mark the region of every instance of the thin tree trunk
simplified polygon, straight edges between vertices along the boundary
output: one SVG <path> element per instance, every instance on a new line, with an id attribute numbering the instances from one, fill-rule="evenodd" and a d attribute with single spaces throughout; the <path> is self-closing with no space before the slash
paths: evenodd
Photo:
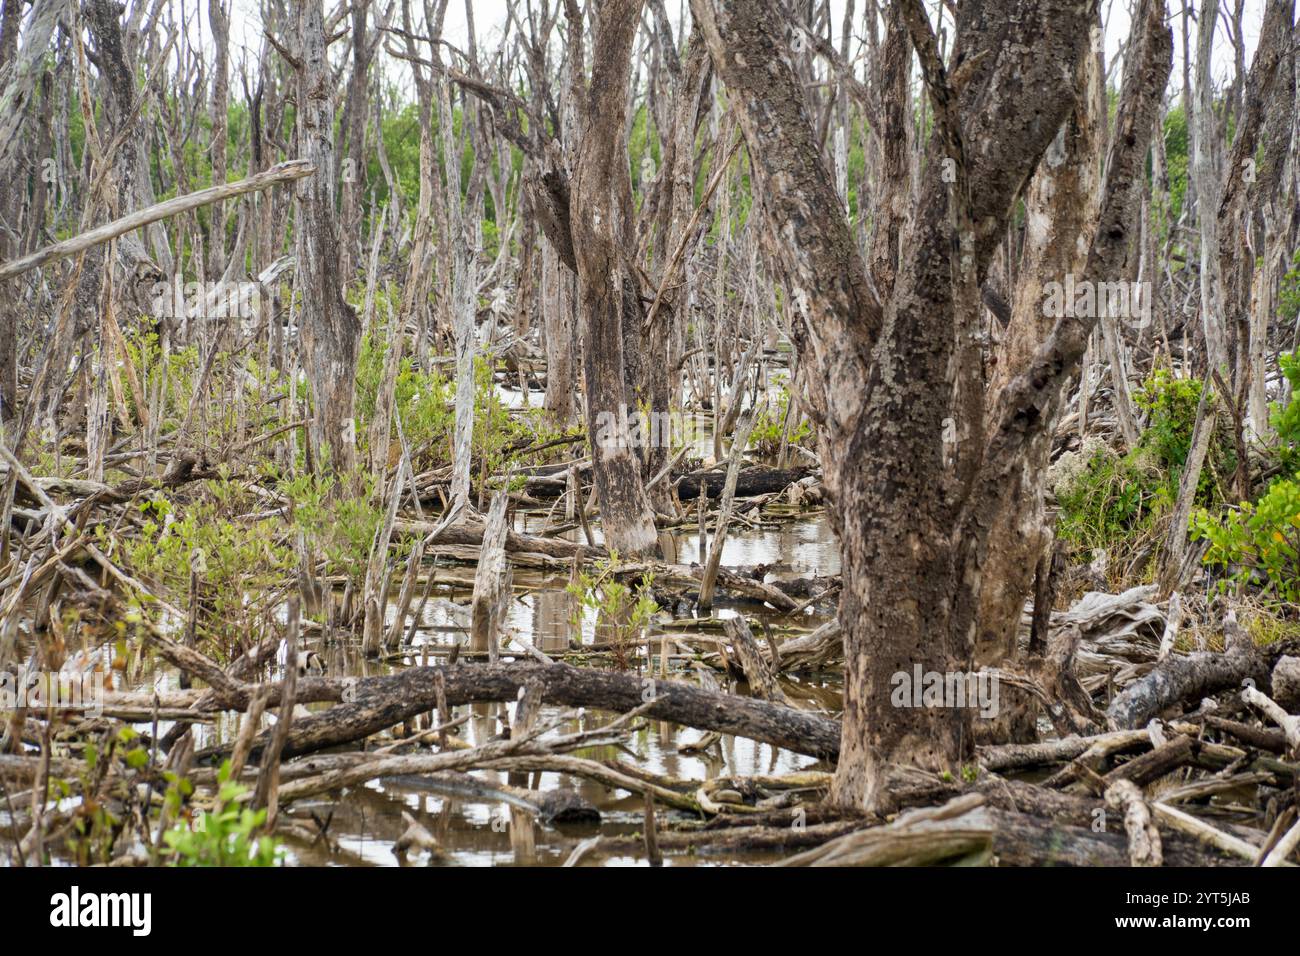
<path id="1" fill-rule="evenodd" d="M 334 108 L 331 87 L 331 70 L 327 55 L 322 0 L 303 0 L 298 12 L 297 129 L 301 157 L 315 166 L 315 174 L 298 182 L 295 245 L 301 306 L 299 323 L 312 398 L 312 435 L 315 457 L 322 468 L 340 476 L 351 475 L 356 465 L 355 382 L 361 332 L 359 319 L 344 297 L 344 282 L 339 270 L 339 244 L 334 199 L 337 174 L 333 149 Z"/>
<path id="2" fill-rule="evenodd" d="M 637 303 L 639 287 L 626 256 L 631 244 L 631 188 L 626 158 L 625 102 L 631 64 L 631 51 L 643 0 L 609 0 L 599 8 L 592 62 L 592 76 L 585 109 L 583 133 L 571 189 L 571 218 L 577 267 L 587 425 L 592 444 L 593 469 L 606 543 L 625 557 L 652 554 L 658 545 L 650 503 L 643 486 L 640 464 L 629 434 L 628 416 L 636 413 L 634 394 L 625 378 L 626 312 L 640 313 Z"/>

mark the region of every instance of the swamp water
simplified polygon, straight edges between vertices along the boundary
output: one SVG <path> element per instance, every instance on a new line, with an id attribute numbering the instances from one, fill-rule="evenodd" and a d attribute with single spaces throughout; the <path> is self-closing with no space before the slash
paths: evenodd
<path id="1" fill-rule="evenodd" d="M 398 865 L 392 844 L 406 830 L 404 811 L 430 831 L 445 853 L 436 862 L 446 865 L 560 865 L 579 842 L 597 834 L 608 837 L 641 833 L 644 826 L 643 798 L 592 781 L 551 772 L 524 774 L 474 770 L 474 778 L 488 786 L 474 791 L 421 777 L 388 778 L 293 803 L 281 811 L 310 833 L 326 820 L 329 846 L 284 835 L 286 862 L 310 865 Z M 596 759 L 616 758 L 656 774 L 693 779 L 791 773 L 799 769 L 826 769 L 814 759 L 751 740 L 727 736 L 700 753 L 678 753 L 679 747 L 700 740 L 702 731 L 651 720 L 625 738 L 625 745 L 584 749 L 573 754 Z M 380 662 L 363 658 L 356 640 L 325 646 L 318 631 L 303 634 L 303 649 L 316 650 L 329 676 L 375 676 L 427 661 L 445 660 L 453 645 L 467 643 L 473 567 L 442 565 L 409 645 Z M 795 577 L 838 573 L 838 547 L 823 514 L 792 521 L 751 527 L 733 523 L 723 554 L 723 566 L 775 565 Z M 516 571 L 511 603 L 502 627 L 554 657 L 571 650 L 571 640 L 588 646 L 596 640 L 595 612 L 583 608 L 577 632 L 572 623 L 577 605 L 563 575 Z M 494 783 L 543 792 L 562 787 L 577 792 L 601 813 L 599 824 L 547 824 L 491 788 Z M 794 703 L 835 712 L 840 706 L 839 674 L 782 678 L 783 689 Z M 455 708 L 455 716 L 471 715 L 454 733 L 473 745 L 481 744 L 500 732 L 503 703 L 480 703 Z M 220 714 L 214 722 L 194 724 L 196 748 L 232 742 L 239 731 L 240 714 Z M 720 864 L 767 861 L 780 853 L 665 854 L 665 865 Z M 645 865 L 644 849 L 589 852 L 582 865 Z M 693 634 L 688 618 L 663 613 L 649 633 L 657 670 L 661 633 Z M 133 689 L 177 689 L 178 673 L 160 660 Z M 549 732 L 555 734 L 596 728 L 612 721 L 612 715 L 588 710 Z M 698 533 L 682 529 L 670 533 L 681 563 L 698 560 Z M 809 631 L 827 619 L 808 609 L 792 626 Z M 520 514 L 515 528 L 534 532 L 545 515 Z M 683 813 L 661 805 L 657 807 L 660 830 Z M 550 723 L 573 708 L 542 707 L 541 722 Z M 742 609 L 757 629 L 766 617 L 752 603 Z M 746 686 L 717 673 L 721 688 L 744 694 Z M 725 617 L 738 611 L 719 598 L 713 616 Z M 766 619 L 775 627 L 790 628 L 793 622 L 772 615 Z M 680 659 L 667 676 L 683 676 Z M 529 658 L 522 653 L 501 655 L 503 660 Z M 160 735 L 171 725 L 160 721 Z M 418 593 L 411 614 L 420 607 Z"/>

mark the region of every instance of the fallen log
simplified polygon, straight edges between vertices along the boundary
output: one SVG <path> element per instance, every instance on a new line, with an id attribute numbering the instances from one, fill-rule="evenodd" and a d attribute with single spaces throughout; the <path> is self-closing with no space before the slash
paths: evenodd
<path id="1" fill-rule="evenodd" d="M 1087 737 L 1076 736 L 1038 743 L 995 745 L 980 747 L 978 751 L 980 765 L 991 772 L 1001 772 L 1055 764 L 1074 760 L 1093 748 L 1105 747 L 1108 754 L 1149 744 L 1149 734 L 1144 730 L 1115 732 Z"/>
<path id="2" fill-rule="evenodd" d="M 350 699 L 325 711 L 296 719 L 283 749 L 287 758 L 358 740 L 438 707 L 435 674 L 442 673 L 448 707 L 475 702 L 515 700 L 521 687 L 537 681 L 544 702 L 624 713 L 655 701 L 645 712 L 647 717 L 757 740 L 812 757 L 834 759 L 839 751 L 840 724 L 835 719 L 750 698 L 704 690 L 695 685 L 628 674 L 577 668 L 562 663 L 547 665 L 531 663 L 466 664 L 412 668 L 399 674 L 355 680 L 305 679 L 299 685 L 297 700 Z M 212 758 L 229 749 L 225 746 L 199 752 L 197 759 Z M 266 704 L 273 707 L 278 699 L 279 688 L 274 686 Z M 256 751 L 270 738 L 265 732 L 253 743 Z"/>
<path id="3" fill-rule="evenodd" d="M 822 625 L 809 634 L 784 642 L 780 647 L 780 659 L 777 664 L 779 671 L 790 671 L 818 666 L 843 656 L 843 639 L 838 620 L 834 620 Z"/>
<path id="4" fill-rule="evenodd" d="M 1127 781 L 1140 786 L 1150 783 L 1181 767 L 1193 757 L 1194 740 L 1188 735 L 1180 735 L 1165 743 L 1117 767 L 1102 778 L 1103 782 L 1108 788 L 1121 781 Z"/>
<path id="5" fill-rule="evenodd" d="M 600 560 L 610 558 L 604 546 L 585 545 L 561 539 L 522 534 L 511 530 L 506 533 L 505 548 L 512 560 L 521 559 L 527 566 L 548 567 L 553 570 L 567 569 L 571 560 Z M 731 594 L 769 604 L 781 611 L 794 611 L 800 606 L 797 600 L 778 587 L 764 583 L 740 572 L 721 568 L 716 576 L 719 588 Z M 698 587 L 704 575 L 704 568 L 691 565 L 679 565 L 656 562 L 644 562 L 619 566 L 614 572 L 619 578 L 636 579 L 646 572 L 651 573 L 659 584 L 680 587 Z M 481 547 L 484 527 L 480 521 L 458 523 L 441 531 L 436 537 L 438 547 Z M 398 519 L 394 523 L 395 534 L 427 536 L 438 527 L 430 522 Z"/>
<path id="6" fill-rule="evenodd" d="M 463 798 L 467 797 L 488 801 L 500 801 L 531 813 L 546 823 L 598 823 L 601 817 L 600 812 L 588 800 L 575 790 L 563 788 L 542 791 L 532 790 L 507 784 L 482 780 L 462 771 L 445 771 L 406 777 L 402 776 L 388 778 L 392 782 L 406 787 L 430 790 Z M 506 763 L 517 758 L 505 758 Z"/>
<path id="7" fill-rule="evenodd" d="M 1113 699 L 1107 711 L 1107 722 L 1113 731 L 1142 727 L 1167 708 L 1189 700 L 1198 701 L 1204 697 L 1239 685 L 1248 678 L 1265 685 L 1269 678 L 1268 657 L 1256 648 L 1248 635 L 1240 631 L 1230 613 L 1224 622 L 1226 650 L 1222 653 L 1200 652 L 1168 656 L 1150 672 L 1127 687 Z"/>
<path id="8" fill-rule="evenodd" d="M 237 182 L 221 184 L 161 202 L 19 258 L 0 264 L 0 280 L 8 279 L 51 261 L 71 256 L 151 224 L 213 203 L 301 178 L 314 173 L 317 167 L 304 160 L 295 159 L 281 163 L 270 169 Z"/>
<path id="9" fill-rule="evenodd" d="M 608 552 L 602 547 L 586 546 L 558 538 L 522 534 L 513 530 L 507 530 L 505 538 L 505 549 L 509 552 L 522 552 L 545 555 L 549 557 L 570 560 L 576 556 L 582 559 L 608 557 Z M 485 523 L 477 520 L 468 520 L 456 523 L 439 531 L 435 542 L 440 545 L 482 546 Z M 402 519 L 394 520 L 394 532 L 401 535 L 426 536 L 439 529 L 435 522 Z"/>
<path id="10" fill-rule="evenodd" d="M 778 493 L 812 473 L 810 468 L 781 469 L 763 466 L 754 466 L 741 469 L 737 477 L 734 494 L 737 498 Z M 683 501 L 693 500 L 700 497 L 701 487 L 705 488 L 708 497 L 715 498 L 721 496 L 726 480 L 726 469 L 707 469 L 686 474 L 678 479 L 676 486 L 679 499 Z"/>
<path id="11" fill-rule="evenodd" d="M 660 832 L 657 837 L 659 849 L 673 852 L 688 852 L 701 855 L 718 854 L 738 851 L 775 853 L 814 847 L 859 828 L 862 824 L 856 820 L 838 820 L 796 828 L 789 825 L 789 813 L 780 825 L 753 825 L 727 828 L 719 831 L 703 833 L 696 830 Z M 599 846 L 601 851 L 612 853 L 634 853 L 644 849 L 643 838 L 638 835 L 602 836 Z"/>
<path id="12" fill-rule="evenodd" d="M 1057 819 L 986 805 L 974 805 L 981 795 L 968 793 L 951 801 L 947 806 L 911 812 L 889 826 L 859 829 L 806 853 L 784 861 L 779 865 L 887 865 L 947 862 L 994 857 L 1000 864 L 1015 866 L 1130 866 L 1129 841 L 1125 835 L 1066 825 Z M 1180 834 L 1171 834 L 1165 847 L 1164 860 L 1178 866 L 1237 863 Z"/>

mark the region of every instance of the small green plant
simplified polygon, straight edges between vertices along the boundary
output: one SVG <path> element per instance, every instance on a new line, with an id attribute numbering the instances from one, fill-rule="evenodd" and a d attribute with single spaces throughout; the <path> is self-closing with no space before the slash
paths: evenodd
<path id="1" fill-rule="evenodd" d="M 409 355 L 400 361 L 394 389 L 394 412 L 401 422 L 407 442 L 415 453 L 422 449 L 441 455 L 454 428 L 454 385 L 436 371 L 424 372 L 415 368 Z M 356 405 L 358 417 L 358 440 L 365 451 L 380 387 L 387 348 L 385 343 L 368 334 L 363 342 L 357 366 Z M 395 431 L 391 431 L 389 439 L 395 439 Z"/>
<path id="2" fill-rule="evenodd" d="M 435 371 L 426 373 L 415 368 L 410 357 L 401 360 L 394 390 L 394 408 L 417 468 L 432 468 L 452 463 L 454 453 L 456 384 Z M 533 441 L 547 438 L 540 413 L 515 415 L 495 387 L 495 363 L 482 355 L 474 359 L 474 420 L 471 448 L 476 492 L 486 494 L 493 477 L 507 472 L 521 459 L 517 451 Z M 357 373 L 358 436 L 362 449 L 366 448 L 383 373 L 385 347 L 368 336 L 363 342 Z M 397 450 L 394 444 L 389 454 L 390 464 L 395 464 Z M 395 428 L 389 441 L 396 442 Z"/>
<path id="3" fill-rule="evenodd" d="M 750 445 L 761 455 L 769 457 L 778 454 L 787 422 L 787 416 L 797 414 L 791 407 L 791 395 L 787 380 L 783 377 L 778 380 L 775 399 L 769 402 L 756 416 L 750 438 Z M 806 445 L 813 436 L 812 424 L 807 420 L 802 418 L 798 424 L 790 429 L 788 440 L 790 445 Z"/>
<path id="4" fill-rule="evenodd" d="M 1270 421 L 1279 441 L 1278 456 L 1285 472 L 1292 475 L 1300 469 L 1300 402 L 1293 399 L 1286 404 L 1272 403 Z M 1300 389 L 1300 353 L 1282 354 L 1279 360 L 1282 373 L 1286 378 L 1290 387 L 1291 395 L 1295 396 Z"/>
<path id="5" fill-rule="evenodd" d="M 358 473 L 353 479 L 337 480 L 333 477 L 302 474 L 279 480 L 278 491 L 291 503 L 291 523 L 294 530 L 302 534 L 311 551 L 324 560 L 327 574 L 342 574 L 357 582 L 364 579 L 370 549 L 384 516 L 382 508 L 373 495 L 375 475 Z"/>
<path id="6" fill-rule="evenodd" d="M 659 607 L 653 596 L 653 574 L 645 572 L 635 586 L 629 586 L 617 578 L 618 562 L 617 553 L 612 553 L 609 559 L 597 565 L 593 572 L 581 571 L 576 581 L 570 584 L 567 589 L 577 600 L 577 608 L 571 622 L 575 629 L 580 628 L 584 612 L 594 612 L 596 619 L 596 632 L 598 640 L 612 644 L 621 666 L 626 667 L 626 661 L 622 656 L 622 647 L 633 641 L 651 622 Z"/>
<path id="7" fill-rule="evenodd" d="M 1193 539 L 1206 539 L 1210 543 L 1204 559 L 1204 564 L 1223 568 L 1225 573 L 1217 585 L 1223 592 L 1233 586 L 1260 585 L 1263 596 L 1291 603 L 1300 601 L 1300 483 L 1293 479 L 1274 481 L 1264 496 L 1256 503 L 1243 502 L 1237 507 L 1218 514 L 1200 508 L 1191 519 Z"/>
<path id="8" fill-rule="evenodd" d="M 1292 266 L 1283 276 L 1279 289 L 1279 301 L 1278 310 L 1280 320 L 1286 325 L 1291 325 L 1300 314 L 1300 249 L 1296 249 L 1291 262 Z"/>
<path id="9" fill-rule="evenodd" d="M 224 650 L 246 635 L 257 633 L 271 605 L 267 598 L 296 564 L 293 551 L 286 541 L 284 521 L 278 517 L 241 518 L 251 508 L 251 497 L 239 483 L 221 478 L 206 482 L 201 497 L 182 511 L 161 492 L 139 502 L 142 534 L 122 545 L 128 563 L 174 605 L 184 608 L 196 600 L 202 616 L 202 631 L 210 636 L 226 638 L 219 643 Z M 97 530 L 105 547 L 120 539 L 109 539 L 100 526 Z"/>
<path id="10" fill-rule="evenodd" d="M 193 824 L 186 820 L 179 821 L 162 836 L 168 852 L 165 862 L 169 865 L 185 867 L 215 866 L 228 867 L 269 867 L 281 862 L 282 852 L 277 839 L 259 833 L 266 823 L 266 810 L 253 811 L 239 804 L 249 789 L 231 779 L 231 764 L 226 760 L 217 772 L 218 792 L 214 809 L 201 815 Z"/>
<path id="11" fill-rule="evenodd" d="M 87 740 L 82 752 L 82 764 L 78 769 L 79 787 L 74 789 L 67 780 L 52 776 L 50 783 L 51 793 L 60 798 L 71 799 L 78 790 L 82 795 L 73 816 L 71 829 L 65 841 L 66 848 L 79 865 L 104 864 L 112 859 L 115 845 L 133 811 L 132 802 L 141 773 L 149 762 L 149 753 L 135 729 L 125 726 L 103 734 L 102 738 Z"/>
<path id="12" fill-rule="evenodd" d="M 127 330 L 125 337 L 127 356 L 137 375 L 143 396 L 149 396 L 162 385 L 160 413 L 165 421 L 175 422 L 184 417 L 193 396 L 194 384 L 199 373 L 201 361 L 198 347 L 193 345 L 180 349 L 172 349 L 164 363 L 158 334 L 140 327 Z M 128 388 L 124 397 L 135 420 L 141 420 L 140 411 L 136 406 L 134 391 Z"/>
<path id="13" fill-rule="evenodd" d="M 1155 500 L 1157 490 L 1121 456 L 1099 441 L 1088 441 L 1080 452 L 1060 463 L 1054 474 L 1054 486 L 1060 507 L 1058 534 L 1065 540 L 1082 549 L 1111 548 L 1117 542 L 1143 530 L 1150 522 L 1157 504 Z"/>
<path id="14" fill-rule="evenodd" d="M 1294 619 L 1294 609 L 1288 605 L 1276 602 L 1256 603 L 1241 615 L 1241 624 L 1257 646 L 1268 646 L 1284 640 L 1293 640 L 1300 637 L 1300 623 Z"/>

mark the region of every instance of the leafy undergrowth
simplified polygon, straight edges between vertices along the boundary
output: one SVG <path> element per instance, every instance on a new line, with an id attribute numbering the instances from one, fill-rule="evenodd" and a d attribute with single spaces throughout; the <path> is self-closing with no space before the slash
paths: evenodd
<path id="1" fill-rule="evenodd" d="M 1133 396 L 1147 417 L 1147 425 L 1137 445 L 1123 454 L 1096 437 L 1087 438 L 1079 451 L 1065 454 L 1052 466 L 1048 480 L 1060 508 L 1056 532 L 1079 561 L 1105 550 L 1117 584 L 1148 579 L 1154 567 L 1176 499 L 1193 432 L 1197 408 L 1204 385 L 1199 379 L 1174 377 L 1166 369 L 1157 369 Z M 1236 469 L 1236 455 L 1228 428 L 1219 421 L 1198 484 L 1196 502 L 1208 508 L 1220 508 L 1226 499 L 1227 482 Z"/>
<path id="2" fill-rule="evenodd" d="M 1060 508 L 1057 531 L 1077 562 L 1085 562 L 1104 551 L 1115 589 L 1151 580 L 1168 527 L 1190 445 L 1203 383 L 1195 378 L 1177 378 L 1159 368 L 1134 395 L 1149 421 L 1136 447 L 1124 453 L 1091 436 L 1078 451 L 1065 454 L 1053 466 L 1048 478 Z M 1257 474 L 1272 476 L 1255 484 L 1253 500 L 1235 501 L 1230 495 L 1230 481 L 1238 466 L 1228 414 L 1220 414 L 1197 488 L 1194 510 L 1189 521 L 1189 539 L 1204 547 L 1205 589 L 1255 603 L 1257 639 L 1265 642 L 1290 635 L 1296 604 L 1300 604 L 1300 401 L 1274 402 L 1270 419 L 1275 441 L 1253 449 L 1251 464 Z M 1285 355 L 1280 362 L 1292 394 L 1300 385 L 1300 356 Z"/>
<path id="3" fill-rule="evenodd" d="M 1204 562 L 1219 571 L 1215 586 L 1223 593 L 1256 593 L 1263 599 L 1290 604 L 1300 603 L 1300 402 L 1292 401 L 1272 405 L 1271 425 L 1278 441 L 1268 451 L 1268 464 L 1277 472 L 1255 501 L 1243 501 L 1216 512 L 1201 508 L 1192 517 L 1192 536 L 1209 542 Z M 1300 384 L 1300 359 L 1295 355 L 1283 355 L 1280 364 L 1292 394 Z"/>

